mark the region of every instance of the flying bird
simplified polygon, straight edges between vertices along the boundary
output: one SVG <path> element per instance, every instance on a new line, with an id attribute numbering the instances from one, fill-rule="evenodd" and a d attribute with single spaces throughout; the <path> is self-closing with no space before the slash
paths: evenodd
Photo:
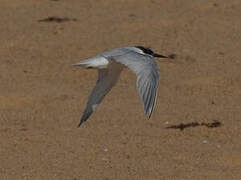
<path id="1" fill-rule="evenodd" d="M 73 64 L 73 66 L 78 66 L 86 68 L 93 68 L 98 69 L 98 79 L 94 88 L 89 96 L 87 105 L 78 125 L 80 127 L 90 116 L 94 112 L 96 108 L 101 102 L 105 96 L 112 88 L 117 82 L 119 78 L 120 74 L 124 67 L 127 67 L 135 73 L 137 77 L 136 85 L 144 107 L 144 114 L 150 118 L 152 113 L 155 106 L 156 101 L 159 78 L 159 69 L 155 60 L 154 57 L 159 58 L 174 58 L 173 54 L 169 56 L 164 56 L 153 52 L 151 48 L 140 46 L 130 46 L 128 47 L 123 47 L 106 51 L 98 55 Z"/>

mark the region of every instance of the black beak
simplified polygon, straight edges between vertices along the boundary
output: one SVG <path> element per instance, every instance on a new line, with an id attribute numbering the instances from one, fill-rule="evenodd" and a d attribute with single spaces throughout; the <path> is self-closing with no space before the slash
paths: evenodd
<path id="1" fill-rule="evenodd" d="M 153 53 L 153 55 L 151 56 L 159 58 L 164 58 L 175 59 L 176 58 L 176 54 L 174 54 L 174 53 L 167 56 L 164 56 L 159 54 Z"/>
<path id="2" fill-rule="evenodd" d="M 159 54 L 153 53 L 152 57 L 153 55 L 153 57 L 162 58 L 170 58 L 166 56 L 164 56 Z"/>

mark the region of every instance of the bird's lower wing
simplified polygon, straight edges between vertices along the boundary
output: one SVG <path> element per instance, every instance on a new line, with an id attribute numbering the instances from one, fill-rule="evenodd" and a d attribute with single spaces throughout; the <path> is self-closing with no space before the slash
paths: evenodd
<path id="1" fill-rule="evenodd" d="M 120 64 L 114 63 L 113 63 L 106 69 L 99 69 L 98 72 L 98 79 L 95 86 L 90 95 L 88 101 L 86 108 L 81 118 L 80 122 L 78 126 L 79 126 L 88 119 L 95 109 L 101 102 L 105 96 L 112 88 L 117 82 L 119 78 L 119 76 L 123 68 Z"/>
<path id="2" fill-rule="evenodd" d="M 142 55 L 134 52 L 130 52 L 130 53 L 124 55 L 113 57 L 113 59 L 117 62 L 122 64 L 126 66 L 130 69 L 136 74 L 137 78 L 137 83 L 136 81 L 137 89 L 138 91 L 143 103 L 145 115 L 147 115 L 150 119 L 150 117 L 155 106 L 156 101 L 157 93 L 159 78 L 159 70 L 156 62 L 155 59 L 149 56 Z"/>
<path id="3" fill-rule="evenodd" d="M 147 68 L 139 74 L 138 74 L 136 83 L 138 91 L 143 103 L 145 115 L 147 115 L 149 119 L 150 118 L 156 103 L 156 101 L 158 86 L 159 76 L 152 71 L 152 69 L 149 69 Z"/>

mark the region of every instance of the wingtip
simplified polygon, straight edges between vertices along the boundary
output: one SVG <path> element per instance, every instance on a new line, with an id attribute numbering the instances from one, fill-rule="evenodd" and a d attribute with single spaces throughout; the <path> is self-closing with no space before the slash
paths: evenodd
<path id="1" fill-rule="evenodd" d="M 80 128 L 81 126 L 85 121 L 82 119 L 81 119 L 77 127 Z"/>
<path id="2" fill-rule="evenodd" d="M 92 113 L 94 111 L 90 110 L 92 111 L 85 110 L 84 114 L 82 116 L 78 125 L 79 128 L 89 117 Z"/>
<path id="3" fill-rule="evenodd" d="M 79 122 L 79 123 L 77 127 L 78 128 L 80 128 L 84 121 L 83 121 Z"/>
<path id="4" fill-rule="evenodd" d="M 149 112 L 147 115 L 148 120 L 151 118 L 152 112 Z"/>
<path id="5" fill-rule="evenodd" d="M 147 111 L 144 112 L 144 113 L 148 120 L 151 118 L 152 112 L 151 110 L 151 112 Z"/>
<path id="6" fill-rule="evenodd" d="M 153 106 L 146 109 L 147 110 L 144 109 L 145 116 L 149 119 L 148 120 L 151 118 L 154 108 Z"/>

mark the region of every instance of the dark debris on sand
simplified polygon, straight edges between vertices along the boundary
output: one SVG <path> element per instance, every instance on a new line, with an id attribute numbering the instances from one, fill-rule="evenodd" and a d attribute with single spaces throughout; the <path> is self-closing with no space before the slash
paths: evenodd
<path id="1" fill-rule="evenodd" d="M 180 129 L 182 131 L 187 128 L 193 127 L 204 126 L 208 128 L 214 128 L 219 127 L 223 124 L 222 123 L 218 121 L 214 121 L 210 123 L 203 123 L 193 122 L 185 124 L 182 123 L 178 125 L 174 125 L 166 127 L 166 129 Z"/>
<path id="2" fill-rule="evenodd" d="M 52 16 L 50 17 L 38 20 L 38 22 L 53 22 L 60 23 L 70 21 L 77 21 L 77 19 L 73 18 L 64 17 L 62 18 L 54 16 Z"/>

